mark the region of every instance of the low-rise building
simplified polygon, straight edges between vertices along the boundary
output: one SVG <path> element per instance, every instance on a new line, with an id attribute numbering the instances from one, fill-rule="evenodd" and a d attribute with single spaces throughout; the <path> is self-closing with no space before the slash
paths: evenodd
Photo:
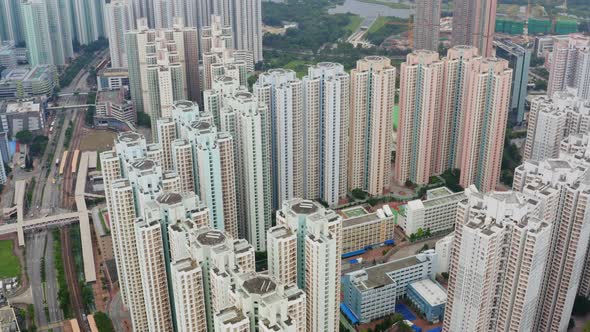
<path id="1" fill-rule="evenodd" d="M 95 120 L 95 125 L 100 126 L 108 126 L 119 123 L 135 123 L 136 119 L 136 114 L 135 109 L 131 101 L 125 99 L 125 90 L 121 88 L 117 90 L 105 90 L 97 92 Z"/>
<path id="2" fill-rule="evenodd" d="M 427 197 L 425 201 L 419 199 L 408 202 L 405 209 L 406 216 L 400 220 L 400 225 L 404 232 L 408 236 L 417 233 L 420 229 L 424 231 L 428 230 L 432 233 L 441 233 L 451 231 L 454 227 L 457 208 L 457 203 L 465 198 L 464 192 L 454 193 L 446 187 L 432 189 L 427 191 Z"/>
<path id="3" fill-rule="evenodd" d="M 434 265 L 436 254 L 433 250 L 428 250 L 417 255 L 396 260 L 348 273 L 342 279 L 342 285 L 344 297 L 343 304 L 352 311 L 361 322 L 366 322 L 392 314 L 395 310 L 395 301 L 401 296 L 406 295 L 409 283 L 426 279 L 434 279 Z"/>
<path id="4" fill-rule="evenodd" d="M 58 81 L 57 70 L 53 65 L 38 65 L 31 69 L 27 67 L 18 67 L 6 70 L 2 72 L 2 77 L 0 80 L 0 99 L 18 99 L 41 96 L 51 95 L 57 85 Z"/>
<path id="5" fill-rule="evenodd" d="M 98 91 L 109 90 L 118 90 L 125 87 L 128 91 L 129 85 L 129 76 L 127 68 L 104 68 L 98 72 L 97 77 L 97 87 Z"/>
<path id="6" fill-rule="evenodd" d="M 17 59 L 13 43 L 7 42 L 5 42 L 0 45 L 0 67 L 2 67 L 6 69 L 10 69 L 16 67 L 17 65 Z"/>
<path id="7" fill-rule="evenodd" d="M 8 305 L 7 304 L 4 295 L 0 295 L 3 304 L 0 304 L 0 332 L 18 332 L 20 331 L 15 313 L 14 308 Z"/>
<path id="8" fill-rule="evenodd" d="M 21 101 L 17 102 L 5 103 L 0 106 L 0 121 L 2 126 L 2 130 L 8 132 L 8 136 L 14 138 L 19 131 L 26 130 L 33 132 L 42 130 L 44 127 L 42 108 L 40 104 L 33 101 Z"/>
<path id="9" fill-rule="evenodd" d="M 356 206 L 340 211 L 340 213 L 343 217 L 342 228 L 342 252 L 347 253 L 359 250 L 373 245 L 380 244 L 392 239 L 394 235 L 395 221 L 395 217 L 388 208 L 387 210 L 380 209 L 373 213 L 370 213 L 360 206 Z"/>
<path id="10" fill-rule="evenodd" d="M 407 297 L 416 307 L 420 311 L 424 314 L 425 319 L 430 322 L 436 323 L 442 321 L 444 317 L 444 310 L 447 299 L 446 291 L 437 283 L 430 279 L 424 279 L 422 280 L 413 282 L 408 286 Z"/>

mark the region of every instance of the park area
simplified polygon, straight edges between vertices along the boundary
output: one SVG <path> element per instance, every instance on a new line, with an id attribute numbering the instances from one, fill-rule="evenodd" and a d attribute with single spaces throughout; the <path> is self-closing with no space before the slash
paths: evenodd
<path id="1" fill-rule="evenodd" d="M 16 277 L 19 277 L 21 273 L 21 268 L 20 263 L 18 257 L 14 254 L 13 241 L 11 240 L 2 240 L 0 243 L 0 279 Z"/>

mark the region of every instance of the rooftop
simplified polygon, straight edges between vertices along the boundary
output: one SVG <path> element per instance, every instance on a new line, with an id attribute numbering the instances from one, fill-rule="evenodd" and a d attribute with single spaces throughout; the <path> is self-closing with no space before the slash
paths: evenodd
<path id="1" fill-rule="evenodd" d="M 32 101 L 23 101 L 25 102 L 9 103 L 6 107 L 6 113 L 23 113 L 34 112 L 39 113 L 41 109 L 39 104 Z"/>
<path id="2" fill-rule="evenodd" d="M 436 306 L 444 304 L 447 302 L 447 294 L 445 290 L 437 283 L 429 279 L 423 279 L 425 280 L 416 281 L 408 285 L 415 290 L 421 297 L 427 301 L 430 306 Z"/>
<path id="3" fill-rule="evenodd" d="M 243 286 L 245 290 L 252 294 L 261 294 L 259 295 L 266 294 L 272 292 L 276 289 L 276 284 L 270 277 L 261 275 L 255 275 L 255 276 L 243 282 Z"/>
<path id="4" fill-rule="evenodd" d="M 131 165 L 134 168 L 141 170 L 147 170 L 152 168 L 156 165 L 155 164 L 152 160 L 147 159 L 144 159 L 133 162 Z"/>
<path id="5" fill-rule="evenodd" d="M 157 199 L 158 203 L 169 204 L 176 204 L 181 202 L 182 200 L 182 195 L 178 193 L 162 193 Z"/>
<path id="6" fill-rule="evenodd" d="M 223 243 L 225 241 L 226 237 L 221 231 L 214 230 L 210 230 L 197 236 L 197 241 L 202 244 L 211 246 Z"/>
<path id="7" fill-rule="evenodd" d="M 295 213 L 300 214 L 312 214 L 318 211 L 320 209 L 319 208 L 315 202 L 308 200 L 303 200 L 301 201 L 296 203 L 291 206 L 291 208 Z"/>

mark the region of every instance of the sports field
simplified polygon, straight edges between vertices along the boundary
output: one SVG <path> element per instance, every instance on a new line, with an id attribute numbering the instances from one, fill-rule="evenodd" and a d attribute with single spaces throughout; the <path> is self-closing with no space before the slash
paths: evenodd
<path id="1" fill-rule="evenodd" d="M 19 260 L 13 253 L 13 240 L 2 240 L 0 243 L 0 279 L 7 278 L 15 277 L 19 277 L 21 272 L 21 268 Z"/>
<path id="2" fill-rule="evenodd" d="M 366 210 L 364 208 L 360 207 L 357 207 L 353 208 L 347 209 L 341 212 L 348 218 L 352 218 L 361 216 L 367 214 Z"/>

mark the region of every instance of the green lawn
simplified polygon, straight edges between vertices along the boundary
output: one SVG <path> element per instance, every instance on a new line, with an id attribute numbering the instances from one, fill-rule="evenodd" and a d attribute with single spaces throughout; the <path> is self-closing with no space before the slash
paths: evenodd
<path id="1" fill-rule="evenodd" d="M 303 76 L 307 75 L 309 65 L 313 64 L 314 63 L 302 60 L 293 60 L 288 63 L 283 67 L 286 69 L 290 69 L 295 71 L 298 78 L 302 78 Z"/>
<path id="2" fill-rule="evenodd" d="M 387 6 L 394 9 L 411 9 L 411 6 L 407 4 L 403 3 L 395 3 L 386 1 L 374 0 L 359 0 L 359 1 L 367 3 L 377 4 Z"/>
<path id="3" fill-rule="evenodd" d="M 13 244 L 12 240 L 2 240 L 0 243 L 0 278 L 20 277 L 21 269 L 19 260 L 13 253 Z"/>
<path id="4" fill-rule="evenodd" d="M 367 214 L 365 210 L 361 207 L 357 207 L 359 208 L 351 208 L 344 211 L 342 211 L 348 218 L 352 218 L 362 216 Z"/>
<path id="5" fill-rule="evenodd" d="M 385 25 L 385 23 L 389 21 L 389 17 L 385 16 L 379 16 L 374 22 L 369 29 L 368 32 L 375 32 L 377 31 Z"/>
<path id="6" fill-rule="evenodd" d="M 363 18 L 357 15 L 350 15 L 350 22 L 346 27 L 346 28 L 351 34 L 353 33 L 359 28 L 363 21 Z"/>

